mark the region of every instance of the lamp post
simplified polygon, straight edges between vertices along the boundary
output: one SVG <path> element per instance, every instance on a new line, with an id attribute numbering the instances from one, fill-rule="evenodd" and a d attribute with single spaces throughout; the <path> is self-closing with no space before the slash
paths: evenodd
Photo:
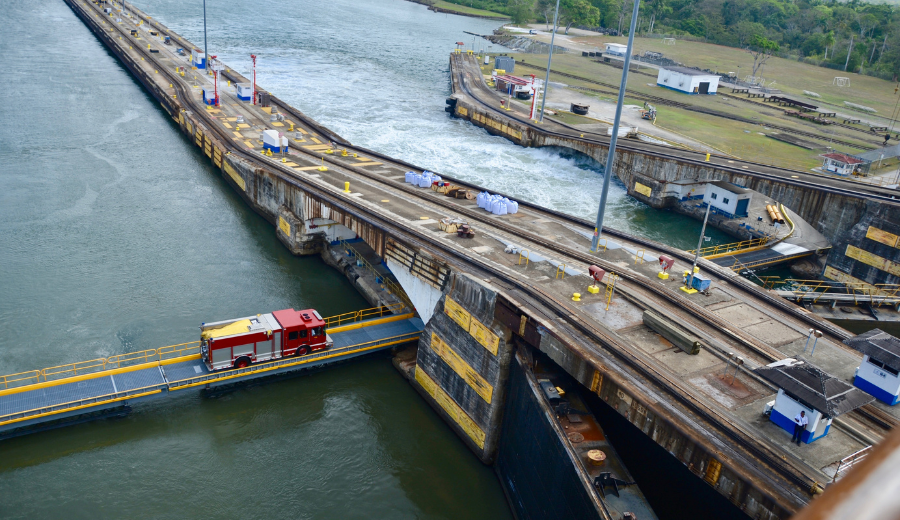
<path id="1" fill-rule="evenodd" d="M 634 36 L 639 9 L 640 0 L 634 0 L 634 8 L 629 33 L 627 48 L 618 98 L 614 122 L 607 161 L 606 161 L 603 185 L 591 247 L 592 252 L 597 250 L 603 223 L 611 176 L 613 175 L 613 165 L 615 158 L 615 151 L 624 99 L 632 53 Z"/>
<path id="2" fill-rule="evenodd" d="M 680 289 L 690 294 L 697 291 L 692 286 L 694 275 L 699 258 L 701 249 L 705 234 L 705 228 L 707 224 L 708 218 L 710 212 L 711 204 L 707 204 L 707 208 L 702 226 L 697 248 L 695 252 L 695 257 L 685 286 Z"/>
<path id="3" fill-rule="evenodd" d="M 559 5 L 559 0 L 557 0 L 554 18 L 553 33 L 552 31 L 548 60 L 547 70 L 545 82 L 543 88 L 540 116 L 539 122 L 543 123 L 544 109 L 546 101 L 546 97 L 549 84 L 549 78 L 550 74 L 553 49 L 557 28 Z"/>
<path id="4" fill-rule="evenodd" d="M 204 37 L 204 59 L 207 65 L 207 75 L 209 72 L 209 58 L 207 42 L 207 33 L 206 10 L 206 0 L 203 0 L 203 15 Z"/>

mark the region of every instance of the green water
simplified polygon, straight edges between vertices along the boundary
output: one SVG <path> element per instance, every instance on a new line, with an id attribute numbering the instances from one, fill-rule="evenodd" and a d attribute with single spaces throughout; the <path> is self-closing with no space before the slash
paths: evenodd
<path id="1" fill-rule="evenodd" d="M 316 258 L 294 258 L 276 240 L 271 226 L 247 208 L 141 88 L 61 1 L 5 4 L 0 14 L 0 48 L 8 89 L 0 108 L 0 330 L 0 373 L 10 373 L 195 340 L 199 323 L 291 307 L 317 307 L 325 316 L 368 306 L 345 279 Z M 298 378 L 244 389 L 212 400 L 189 390 L 182 396 L 140 406 L 126 419 L 100 421 L 0 442 L 0 518 L 509 518 L 508 508 L 493 470 L 480 464 L 391 365 L 383 355 Z"/>

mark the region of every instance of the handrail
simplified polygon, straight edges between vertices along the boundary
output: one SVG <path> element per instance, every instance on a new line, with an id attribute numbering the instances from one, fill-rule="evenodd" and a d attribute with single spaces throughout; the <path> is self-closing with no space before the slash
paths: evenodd
<path id="1" fill-rule="evenodd" d="M 84 403 L 97 404 L 143 393 L 148 390 L 158 390 L 165 387 L 169 388 L 183 386 L 178 384 L 186 381 L 207 380 L 212 380 L 235 377 L 235 370 L 226 370 L 208 373 L 198 377 L 193 377 L 107 394 L 79 399 L 62 403 L 16 412 L 0 416 L 0 424 L 7 422 L 13 418 L 22 418 L 48 410 L 58 410 L 76 407 Z M 389 337 L 377 339 L 354 345 L 332 349 L 300 357 L 289 357 L 253 365 L 241 370 L 240 374 L 263 371 L 267 371 L 280 366 L 289 366 L 303 364 L 312 360 L 328 357 L 348 351 L 364 349 L 377 346 L 382 343 L 395 343 L 402 338 L 412 339 L 420 335 L 422 331 L 413 331 Z"/>
<path id="2" fill-rule="evenodd" d="M 762 237 L 743 241 L 706 247 L 700 249 L 700 256 L 709 259 L 717 255 L 723 256 L 740 252 L 749 249 L 763 246 L 768 243 L 770 237 Z M 696 250 L 689 250 L 688 254 L 696 254 Z"/>
<path id="3" fill-rule="evenodd" d="M 35 370 L 23 372 L 0 376 L 2 380 L 5 389 L 9 389 L 11 384 L 23 381 L 29 381 L 34 379 L 34 383 L 40 382 L 41 372 L 42 371 Z M 22 386 L 28 386 L 26 385 L 14 385 L 11 387 Z M 27 384 L 33 384 L 32 382 Z"/>
<path id="4" fill-rule="evenodd" d="M 134 352 L 114 355 L 108 358 L 101 358 L 49 367 L 42 369 L 4 375 L 0 375 L 0 384 L 6 389 L 76 376 L 145 363 L 161 361 L 199 353 L 200 341 L 189 342 Z M 379 317 L 389 314 L 399 314 L 405 307 L 405 303 L 395 303 L 390 305 L 356 311 L 325 318 L 326 329 L 346 323 L 356 322 L 375 317 Z M 33 381 L 27 384 L 14 384 L 22 381 Z"/>

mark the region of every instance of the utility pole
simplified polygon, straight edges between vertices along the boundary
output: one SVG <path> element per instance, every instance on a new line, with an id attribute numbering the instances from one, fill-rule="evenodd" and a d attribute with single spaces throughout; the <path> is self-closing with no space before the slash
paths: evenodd
<path id="1" fill-rule="evenodd" d="M 695 256 L 689 275 L 686 286 L 682 288 L 685 292 L 689 292 L 693 289 L 692 285 L 695 271 L 699 258 L 702 245 L 705 233 L 705 228 L 707 224 L 708 218 L 710 212 L 711 204 L 708 203 L 699 239 L 697 248 L 695 252 Z"/>
<path id="2" fill-rule="evenodd" d="M 206 0 L 203 0 L 203 13 L 204 35 L 204 59 L 207 65 L 207 74 L 209 73 L 208 68 L 209 70 L 209 58 L 207 42 L 207 33 L 206 10 Z"/>
<path id="3" fill-rule="evenodd" d="M 554 43 L 557 30 L 559 4 L 559 0 L 556 1 L 556 9 L 554 19 L 553 31 L 551 36 L 551 40 L 548 61 L 546 77 L 544 84 L 539 122 L 543 122 L 547 91 L 549 86 L 549 79 L 551 67 L 551 63 Z"/>
<path id="4" fill-rule="evenodd" d="M 634 7 L 630 27 L 627 48 L 623 70 L 609 150 L 605 168 L 603 185 L 594 234 L 592 240 L 591 250 L 596 252 L 602 230 L 604 217 L 610 182 L 613 172 L 616 145 L 623 106 L 628 74 L 632 55 L 634 35 L 637 22 L 640 0 L 634 0 Z"/>

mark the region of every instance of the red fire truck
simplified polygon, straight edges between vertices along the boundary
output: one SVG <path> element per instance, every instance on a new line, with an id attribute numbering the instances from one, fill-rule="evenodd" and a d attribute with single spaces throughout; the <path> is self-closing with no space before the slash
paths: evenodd
<path id="1" fill-rule="evenodd" d="M 301 310 L 286 309 L 265 314 L 210 323 L 202 323 L 201 328 L 201 355 L 209 370 L 219 370 L 229 368 L 244 368 L 252 363 L 272 360 L 294 355 L 301 356 L 316 351 L 326 350 L 334 344 L 326 332 L 326 323 L 314 309 Z"/>

